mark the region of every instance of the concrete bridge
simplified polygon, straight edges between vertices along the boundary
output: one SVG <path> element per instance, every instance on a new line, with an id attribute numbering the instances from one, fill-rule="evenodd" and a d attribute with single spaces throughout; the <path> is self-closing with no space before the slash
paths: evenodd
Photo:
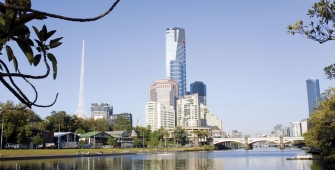
<path id="1" fill-rule="evenodd" d="M 280 149 L 285 149 L 285 143 L 295 141 L 304 140 L 304 137 L 285 137 L 279 136 L 281 137 L 276 137 L 258 138 L 247 138 L 249 137 L 243 138 L 214 138 L 213 140 L 213 144 L 215 145 L 224 143 L 229 142 L 237 142 L 243 144 L 244 144 L 244 148 L 245 150 L 249 150 L 252 149 L 252 144 L 258 142 L 266 141 L 270 142 L 274 142 L 277 143 Z"/>

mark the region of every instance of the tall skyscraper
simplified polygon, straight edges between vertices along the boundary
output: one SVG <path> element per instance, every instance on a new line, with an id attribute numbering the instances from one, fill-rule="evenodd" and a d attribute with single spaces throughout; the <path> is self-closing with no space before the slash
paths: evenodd
<path id="1" fill-rule="evenodd" d="M 193 82 L 195 83 L 191 83 L 190 88 L 190 94 L 196 94 L 196 93 L 198 94 L 199 102 L 203 104 L 203 105 L 207 105 L 206 87 L 206 84 L 203 84 L 205 83 L 198 81 Z"/>
<path id="2" fill-rule="evenodd" d="M 309 113 L 309 115 L 310 117 L 313 112 L 314 108 L 316 108 L 318 105 L 319 100 L 320 102 L 320 93 L 319 80 L 317 79 L 311 78 L 313 79 L 308 79 L 306 80 L 307 90 L 308 101 Z"/>
<path id="3" fill-rule="evenodd" d="M 185 95 L 186 91 L 186 57 L 185 36 L 185 30 L 181 28 L 173 27 L 175 28 L 167 28 L 166 31 L 166 78 L 168 79 L 175 80 L 179 85 L 179 93 L 178 97 L 182 97 Z"/>

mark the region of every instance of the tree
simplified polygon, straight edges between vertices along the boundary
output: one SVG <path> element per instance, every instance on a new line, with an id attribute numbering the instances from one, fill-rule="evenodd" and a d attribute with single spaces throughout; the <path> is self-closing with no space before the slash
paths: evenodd
<path id="1" fill-rule="evenodd" d="M 7 101 L 7 103 L 0 103 L 0 106 L 2 110 L 1 113 L 0 118 L 5 120 L 4 123 L 4 136 L 6 141 L 11 141 L 11 142 L 15 141 L 20 144 L 22 140 L 31 135 L 31 129 L 33 125 L 42 121 L 40 117 L 33 111 L 29 109 L 25 108 L 23 104 L 19 104 L 15 105 L 12 101 Z"/>
<path id="2" fill-rule="evenodd" d="M 159 131 L 155 131 L 151 133 L 150 134 L 150 139 L 148 144 L 151 146 L 153 146 L 157 147 L 159 145 L 160 139 L 160 135 Z"/>
<path id="3" fill-rule="evenodd" d="M 305 133 L 302 135 L 304 136 L 306 145 L 310 147 L 320 148 L 322 152 L 327 152 L 328 148 L 327 147 L 328 143 L 333 142 L 333 139 L 335 139 L 335 88 L 331 88 L 332 92 L 330 94 L 325 100 L 319 103 L 319 108 L 314 110 L 312 114 L 308 123 L 312 125 L 309 130 Z"/>
<path id="4" fill-rule="evenodd" d="M 78 129 L 74 132 L 76 135 L 81 134 L 87 133 L 84 131 L 86 130 L 84 130 L 80 128 Z"/>
<path id="5" fill-rule="evenodd" d="M 41 107 L 50 107 L 56 102 L 58 95 L 57 93 L 54 101 L 49 105 L 42 105 L 36 104 L 38 93 L 34 85 L 28 79 L 43 79 L 49 76 L 50 71 L 50 67 L 47 59 L 52 63 L 53 77 L 55 80 L 57 76 L 57 58 L 48 51 L 62 44 L 60 41 L 63 37 L 53 39 L 48 42 L 47 41 L 57 30 L 48 31 L 45 25 L 39 30 L 33 26 L 33 29 L 36 34 L 36 39 L 34 39 L 37 44 L 36 47 L 30 36 L 31 31 L 25 24 L 37 19 L 47 19 L 47 17 L 56 18 L 69 21 L 80 22 L 88 22 L 97 20 L 105 16 L 113 10 L 120 0 L 116 0 L 112 6 L 104 13 L 94 18 L 71 18 L 32 9 L 32 4 L 31 0 L 5 0 L 5 3 L 0 3 L 0 52 L 5 46 L 8 58 L 8 62 L 12 62 L 14 66 L 14 72 L 10 71 L 6 63 L 0 58 L 0 81 L 19 101 L 23 103 L 23 107 L 27 107 L 31 108 L 32 106 Z M 9 40 L 15 41 L 24 53 L 30 65 L 37 66 L 42 58 L 47 69 L 46 74 L 39 76 L 22 74 L 19 69 L 19 61 L 12 49 L 8 44 Z M 25 93 L 21 90 L 14 80 L 14 78 L 22 78 L 31 86 L 35 93 L 35 97 L 33 100 L 29 99 Z M 35 55 L 32 47 L 36 48 L 37 54 Z"/>
<path id="6" fill-rule="evenodd" d="M 120 118 L 117 118 L 115 122 L 112 126 L 113 126 L 113 131 L 120 131 L 124 130 L 128 132 L 129 133 L 131 133 L 132 129 L 133 129 L 130 121 L 122 117 L 118 117 Z"/>
<path id="7" fill-rule="evenodd" d="M 182 145 L 184 145 L 186 141 L 187 135 L 186 130 L 181 127 L 182 126 L 179 126 L 175 127 L 175 128 L 173 132 L 175 142 L 176 141 Z"/>
<path id="8" fill-rule="evenodd" d="M 139 144 L 139 140 L 138 137 L 134 137 L 133 139 L 133 143 L 136 148 L 137 148 Z"/>
<path id="9" fill-rule="evenodd" d="M 298 21 L 297 21 L 295 25 L 288 25 L 288 30 L 287 32 L 294 35 L 295 34 L 300 34 L 305 37 L 312 40 L 319 42 L 321 44 L 331 40 L 335 40 L 334 23 L 335 25 L 335 1 L 331 2 L 328 0 L 321 0 L 318 2 L 314 3 L 314 4 L 311 9 L 308 10 L 308 14 L 311 18 L 316 17 L 318 21 L 314 23 L 312 20 L 309 25 L 309 26 L 304 25 L 302 20 Z M 335 63 L 324 68 L 325 75 L 326 75 L 328 79 L 334 79 L 335 77 Z"/>
<path id="10" fill-rule="evenodd" d="M 114 138 L 110 137 L 109 137 L 107 141 L 108 144 L 112 146 L 115 146 L 116 144 L 116 142 Z"/>
<path id="11" fill-rule="evenodd" d="M 32 141 L 35 146 L 41 144 L 43 141 L 43 139 L 42 139 L 40 134 L 38 133 L 37 135 L 31 138 Z"/>

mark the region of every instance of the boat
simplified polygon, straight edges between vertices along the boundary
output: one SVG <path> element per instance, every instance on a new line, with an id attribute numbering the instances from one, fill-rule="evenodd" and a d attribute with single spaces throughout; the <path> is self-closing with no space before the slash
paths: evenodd
<path id="1" fill-rule="evenodd" d="M 299 155 L 292 158 L 286 158 L 286 160 L 317 160 L 320 158 L 313 158 L 312 155 L 308 154 L 309 155 Z"/>

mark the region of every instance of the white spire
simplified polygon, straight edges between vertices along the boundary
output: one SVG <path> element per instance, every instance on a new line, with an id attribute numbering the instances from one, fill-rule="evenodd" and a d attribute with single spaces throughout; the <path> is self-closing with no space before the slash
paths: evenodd
<path id="1" fill-rule="evenodd" d="M 79 100 L 77 110 L 75 114 L 76 116 L 81 118 L 86 119 L 88 118 L 86 114 L 84 102 L 84 50 L 85 42 L 83 39 L 82 55 L 81 72 L 80 81 L 80 85 Z"/>

